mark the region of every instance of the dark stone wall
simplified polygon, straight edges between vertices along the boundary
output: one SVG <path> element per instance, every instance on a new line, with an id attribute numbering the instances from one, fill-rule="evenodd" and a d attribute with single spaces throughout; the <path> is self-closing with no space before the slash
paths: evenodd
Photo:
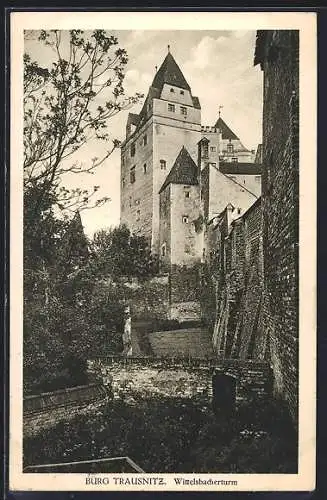
<path id="1" fill-rule="evenodd" d="M 293 419 L 297 422 L 298 400 L 298 280 L 299 160 L 298 128 L 299 114 L 299 43 L 297 31 L 272 31 L 265 34 L 261 47 L 261 63 L 264 73 L 263 138 L 263 229 L 264 275 L 263 327 L 269 335 L 270 356 L 274 373 L 275 389 L 288 403 Z"/>
<path id="2" fill-rule="evenodd" d="M 97 383 L 85 386 L 75 387 L 49 393 L 45 393 L 24 398 L 23 403 L 23 433 L 24 437 L 29 437 L 40 433 L 43 429 L 50 428 L 61 421 L 68 421 L 72 419 L 77 415 L 92 412 L 103 405 L 107 399 L 108 393 L 104 385 Z"/>
<path id="3" fill-rule="evenodd" d="M 222 221 L 216 229 L 222 235 L 215 240 L 220 243 L 217 249 L 217 256 L 215 261 L 219 267 L 219 272 L 212 275 L 216 282 L 216 319 L 214 327 L 214 347 L 219 357 L 264 360 L 264 353 L 257 347 L 262 344 L 262 331 L 261 312 L 263 288 L 262 222 L 261 199 L 258 199 L 243 216 L 234 221 L 230 229 L 226 231 L 227 222 Z"/>

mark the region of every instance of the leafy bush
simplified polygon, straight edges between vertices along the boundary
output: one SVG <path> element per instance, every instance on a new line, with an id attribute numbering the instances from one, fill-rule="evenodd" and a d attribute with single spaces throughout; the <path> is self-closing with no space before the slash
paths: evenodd
<path id="1" fill-rule="evenodd" d="M 297 440 L 294 434 L 284 435 L 280 428 L 271 421 L 266 429 L 261 425 L 261 432 L 243 434 L 239 432 L 246 427 L 246 422 L 242 420 L 242 413 L 236 413 L 232 419 L 218 419 L 210 412 L 205 401 L 200 397 L 190 400 L 159 397 L 140 401 L 132 405 L 123 400 L 114 400 L 107 406 L 88 415 L 82 415 L 67 423 L 61 423 L 50 429 L 43 431 L 41 435 L 24 440 L 24 466 L 36 464 L 67 462 L 118 456 L 128 456 L 147 472 L 211 472 L 242 473 L 296 473 L 297 453 Z M 284 410 L 277 404 L 268 405 L 273 410 Z"/>

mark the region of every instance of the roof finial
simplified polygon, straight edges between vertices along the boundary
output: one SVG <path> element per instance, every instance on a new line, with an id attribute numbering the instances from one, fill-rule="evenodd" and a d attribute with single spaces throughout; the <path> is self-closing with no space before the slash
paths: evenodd
<path id="1" fill-rule="evenodd" d="M 168 53 L 170 53 L 170 45 L 168 43 Z"/>
<path id="2" fill-rule="evenodd" d="M 221 110 L 223 107 L 223 105 L 219 105 L 219 119 L 221 116 Z"/>

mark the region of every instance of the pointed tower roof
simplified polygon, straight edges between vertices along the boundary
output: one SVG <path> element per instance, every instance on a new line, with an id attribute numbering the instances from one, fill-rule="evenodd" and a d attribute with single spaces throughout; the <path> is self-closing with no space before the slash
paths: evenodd
<path id="1" fill-rule="evenodd" d="M 198 183 L 198 170 L 197 166 L 187 150 L 184 146 L 183 146 L 176 159 L 159 192 L 160 194 L 170 183 L 174 184 L 197 185 Z"/>
<path id="2" fill-rule="evenodd" d="M 230 140 L 228 139 L 235 140 L 239 140 L 239 139 L 233 131 L 229 128 L 221 117 L 219 117 L 214 127 L 220 129 L 222 133 L 222 139 L 225 139 Z"/>
<path id="3" fill-rule="evenodd" d="M 169 51 L 168 53 L 159 69 L 156 74 L 153 81 L 152 86 L 161 90 L 162 90 L 164 83 L 169 84 L 190 91 L 190 88 L 183 74 L 178 65 L 173 57 Z"/>

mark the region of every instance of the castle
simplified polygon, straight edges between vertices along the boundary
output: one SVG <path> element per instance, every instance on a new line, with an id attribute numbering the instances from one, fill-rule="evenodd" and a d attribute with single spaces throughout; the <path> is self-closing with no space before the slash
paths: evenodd
<path id="1" fill-rule="evenodd" d="M 261 196 L 261 147 L 256 151 L 245 148 L 238 136 L 229 128 L 220 115 L 213 126 L 202 126 L 201 121 L 201 106 L 198 98 L 192 94 L 191 88 L 171 53 L 168 46 L 168 52 L 152 82 L 140 114 L 129 113 L 126 128 L 126 137 L 121 148 L 121 223 L 126 224 L 132 232 L 148 237 L 153 253 L 158 254 L 161 272 L 170 274 L 170 285 L 171 317 L 179 319 L 196 319 L 200 314 L 198 295 L 198 267 L 206 258 L 209 249 L 208 224 L 228 206 L 233 218 L 239 217 Z"/>

